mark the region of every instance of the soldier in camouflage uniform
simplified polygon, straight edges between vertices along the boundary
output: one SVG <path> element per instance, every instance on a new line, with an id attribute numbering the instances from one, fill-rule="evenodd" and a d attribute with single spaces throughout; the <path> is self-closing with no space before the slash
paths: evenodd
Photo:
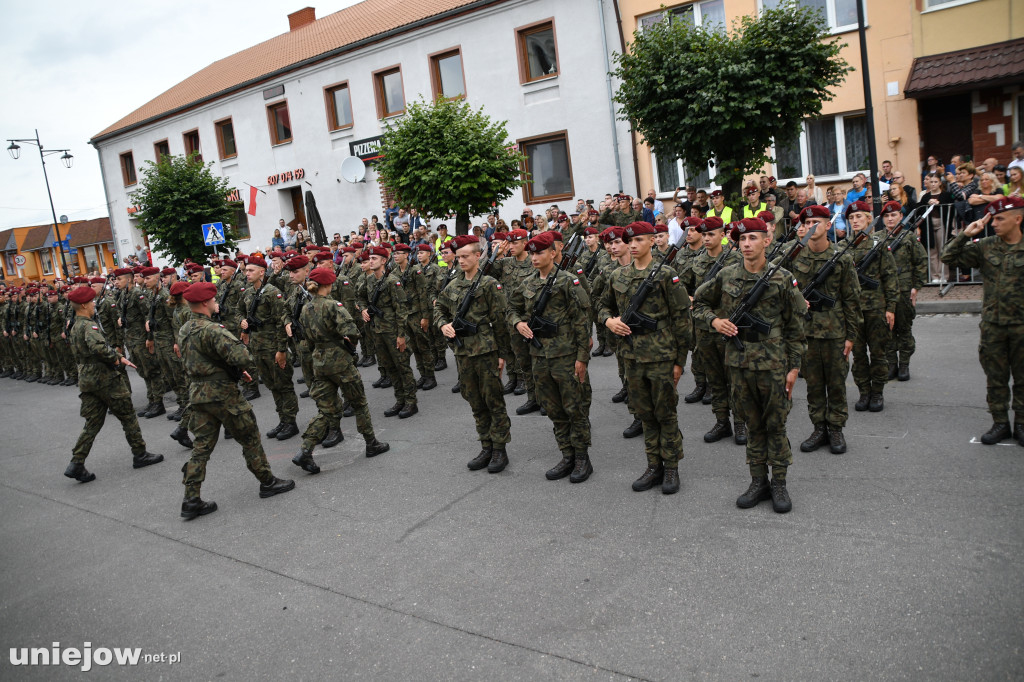
<path id="1" fill-rule="evenodd" d="M 454 251 L 455 247 L 454 240 L 448 240 L 441 249 L 448 263 L 448 267 L 439 269 L 438 298 L 446 287 L 456 280 L 462 278 L 463 274 Z M 445 356 L 448 350 L 448 341 L 436 324 L 431 324 L 440 345 L 435 342 L 435 354 L 439 356 Z M 461 385 L 456 375 L 456 381 L 451 389 L 451 393 L 461 393 Z M 514 371 L 514 363 L 510 363 L 504 357 L 505 365 L 509 372 Z M 512 353 L 510 341 L 506 351 Z M 459 366 L 456 362 L 456 374 Z"/>
<path id="2" fill-rule="evenodd" d="M 67 348 L 66 343 L 62 336 L 64 325 L 64 318 L 62 314 L 60 302 L 60 292 L 56 289 L 52 289 L 47 292 L 46 328 L 45 339 L 46 354 L 52 369 L 49 380 L 49 385 L 66 385 L 67 381 L 65 370 L 66 362 L 63 358 L 69 353 L 65 352 Z"/>
<path id="3" fill-rule="evenodd" d="M 18 314 L 21 296 L 21 290 L 13 287 L 8 293 L 7 303 L 4 312 L 3 324 L 4 336 L 7 342 L 13 370 L 11 378 L 17 380 L 23 380 L 25 376 L 25 367 L 20 353 L 19 344 L 20 337 L 19 318 Z"/>
<path id="4" fill-rule="evenodd" d="M 247 370 L 252 367 L 252 358 L 241 343 L 221 324 L 213 322 L 210 317 L 217 310 L 216 287 L 211 283 L 200 282 L 190 285 L 182 296 L 189 302 L 193 318 L 185 322 L 179 332 L 178 342 L 190 384 L 190 399 L 195 446 L 190 459 L 182 468 L 185 493 L 180 515 L 187 521 L 217 510 L 216 503 L 201 500 L 201 487 L 205 479 L 207 463 L 217 442 L 222 424 L 234 434 L 242 448 L 242 454 L 248 468 L 260 482 L 259 497 L 265 498 L 294 489 L 294 481 L 275 478 L 271 470 L 262 445 L 256 420 L 251 407 L 241 396 L 237 384 L 239 379 L 252 380 Z M 256 281 L 262 285 L 262 271 Z"/>
<path id="5" fill-rule="evenodd" d="M 842 431 L 848 418 L 846 379 L 849 372 L 849 357 L 858 330 L 863 323 L 858 280 L 852 258 L 847 254 L 842 254 L 828 278 L 816 291 L 824 297 L 810 305 L 804 321 L 807 348 L 802 360 L 802 373 L 806 383 L 809 416 L 814 427 L 812 434 L 799 446 L 802 452 L 812 452 L 828 442 L 832 454 L 844 454 L 848 448 Z M 809 206 L 802 210 L 799 220 L 811 234 L 808 244 L 791 262 L 790 269 L 802 292 L 817 274 L 837 254 L 837 248 L 829 240 L 830 216 L 827 207 Z M 824 302 L 829 299 L 835 300 L 831 305 Z"/>
<path id="6" fill-rule="evenodd" d="M 909 361 L 916 348 L 916 344 L 912 329 L 913 321 L 916 316 L 916 301 L 918 293 L 927 281 L 928 255 L 914 230 L 907 228 L 905 235 L 901 234 L 890 247 L 896 266 L 899 292 L 892 337 L 888 350 L 889 379 L 898 378 L 899 381 L 908 381 L 910 377 L 909 368 Z M 891 230 L 902 219 L 899 212 L 882 213 L 886 228 Z M 899 202 L 888 202 L 893 205 Z"/>
<path id="7" fill-rule="evenodd" d="M 218 303 L 218 310 L 215 321 L 225 325 L 226 329 L 238 338 L 242 335 L 240 325 L 242 317 L 239 313 L 239 303 L 242 292 L 246 285 L 245 275 L 238 262 L 232 259 L 223 259 L 214 262 L 220 279 L 216 284 L 218 291 L 217 299 Z M 258 374 L 253 374 L 253 382 L 242 382 L 240 386 L 244 400 L 250 401 L 261 398 Z M 188 306 L 183 304 L 183 308 L 188 312 Z M 225 437 L 231 437 L 226 432 Z"/>
<path id="8" fill-rule="evenodd" d="M 298 401 L 292 381 L 293 370 L 287 355 L 287 337 L 285 327 L 288 321 L 282 292 L 272 284 L 266 283 L 267 265 L 264 259 L 257 257 L 249 257 L 245 270 L 247 284 L 242 290 L 237 310 L 241 319 L 242 341 L 247 345 L 265 386 L 272 392 L 279 421 L 278 425 L 267 432 L 265 437 L 285 440 L 299 434 L 296 418 L 298 411 Z M 237 438 L 239 434 L 232 429 L 231 434 Z"/>
<path id="9" fill-rule="evenodd" d="M 137 416 L 151 418 L 167 413 L 163 404 L 164 384 L 159 372 L 158 360 L 146 350 L 146 337 L 145 324 L 148 313 L 148 305 L 144 292 L 134 285 L 135 272 L 131 269 L 123 268 L 115 270 L 116 284 L 119 290 L 118 308 L 119 312 L 119 325 L 123 331 L 126 349 L 139 374 L 145 382 L 148 402 L 146 406 L 137 412 Z"/>
<path id="10" fill-rule="evenodd" d="M 895 261 L 888 250 L 884 250 L 865 272 L 858 274 L 861 281 L 861 308 L 864 319 L 853 348 L 853 362 L 852 373 L 861 395 L 855 405 L 855 410 L 879 412 L 884 409 L 883 389 L 888 378 L 888 366 L 886 355 L 895 319 L 895 313 L 898 297 L 898 285 Z M 870 228 L 872 220 L 870 205 L 861 201 L 851 203 L 846 209 L 846 218 L 850 228 L 847 240 L 855 240 L 858 233 Z M 869 237 L 847 251 L 858 267 L 871 248 L 872 241 Z M 878 288 L 872 289 L 864 285 L 865 277 L 880 283 Z M 876 238 L 884 239 L 884 234 Z"/>
<path id="11" fill-rule="evenodd" d="M 142 270 L 144 284 L 148 299 L 148 317 L 145 324 L 147 335 L 146 348 L 150 355 L 156 358 L 162 375 L 175 394 L 178 409 L 167 418 L 180 422 L 188 403 L 188 388 L 180 359 L 174 352 L 175 339 L 172 316 L 173 312 L 168 306 L 169 291 L 162 286 L 159 268 L 152 267 Z M 181 432 L 179 427 L 174 433 L 180 436 Z"/>
<path id="12" fill-rule="evenodd" d="M 177 428 L 170 434 L 171 438 L 179 442 L 182 446 L 191 450 L 195 445 L 187 433 L 192 429 L 192 409 L 187 399 L 190 392 L 190 383 L 181 358 L 181 352 L 178 337 L 181 328 L 192 316 L 188 304 L 184 302 L 183 294 L 189 286 L 189 282 L 175 281 L 168 288 L 168 305 L 170 313 L 170 325 L 172 337 L 172 351 L 181 366 L 185 384 L 186 406 L 179 420 Z M 225 437 L 230 437 L 226 432 Z"/>
<path id="13" fill-rule="evenodd" d="M 430 319 L 426 333 L 427 342 L 434 357 L 434 372 L 441 371 L 447 368 L 446 353 L 447 347 L 443 340 L 443 336 L 432 323 L 433 304 L 436 299 L 439 285 L 445 274 L 437 264 L 431 245 L 427 244 L 419 244 L 413 252 L 425 279 L 428 320 Z"/>
<path id="14" fill-rule="evenodd" d="M 735 406 L 731 406 L 728 371 L 725 361 L 725 339 L 719 334 L 713 332 L 704 320 L 695 320 L 696 336 L 696 349 L 707 384 L 707 392 L 701 397 L 704 404 L 710 403 L 717 422 L 704 436 L 704 442 L 712 443 L 732 435 L 737 444 L 745 444 L 747 436 L 745 423 L 736 414 Z M 704 253 L 693 258 L 685 283 L 688 290 L 694 291 L 711 277 L 714 270 L 722 270 L 725 266 L 738 264 L 741 260 L 738 250 L 729 245 L 723 246 L 725 239 L 725 226 L 720 218 L 710 217 L 705 219 L 698 229 L 702 234 Z M 730 423 L 730 410 L 735 418 L 735 430 Z"/>
<path id="15" fill-rule="evenodd" d="M 622 194 L 616 196 L 616 205 L 614 209 L 610 206 L 600 213 L 598 221 L 601 225 L 617 226 L 624 227 L 636 222 L 642 221 L 643 216 L 642 211 L 636 211 L 632 209 L 632 198 L 628 195 Z"/>
<path id="16" fill-rule="evenodd" d="M 15 372 L 16 365 L 11 348 L 10 341 L 6 324 L 10 293 L 8 289 L 0 284 L 0 378 L 7 378 L 12 376 Z"/>
<path id="17" fill-rule="evenodd" d="M 1024 383 L 1024 241 L 1022 237 L 1022 222 L 1024 218 L 1024 200 L 1017 196 L 1010 196 L 991 203 L 982 218 L 971 223 L 943 248 L 941 261 L 953 267 L 980 269 L 983 281 L 983 304 L 980 328 L 979 359 L 986 376 L 986 399 L 994 425 L 980 438 L 984 444 L 994 444 L 1012 436 L 1024 447 L 1024 390 L 1017 390 L 1017 383 Z M 1010 381 L 1013 377 L 1012 407 L 1014 414 L 1014 425 L 1011 433 L 1009 418 L 1011 404 Z M 972 241 L 990 226 L 995 235 Z"/>
<path id="18" fill-rule="evenodd" d="M 642 423 L 648 467 L 632 485 L 633 491 L 645 491 L 661 482 L 663 494 L 672 494 L 679 490 L 678 463 L 683 456 L 683 444 L 677 416 L 678 395 L 676 389 L 684 367 L 693 330 L 685 288 L 672 268 L 664 265 L 657 269 L 652 255 L 654 228 L 646 222 L 630 224 L 622 233 L 622 241 L 626 242 L 633 260 L 631 264 L 616 269 L 603 293 L 599 321 L 621 338 L 617 352 L 624 361 L 631 410 Z M 652 331 L 635 321 L 622 319 L 635 292 L 649 276 L 654 276 L 653 289 L 637 312 L 650 318 L 657 327 Z"/>
<path id="19" fill-rule="evenodd" d="M 302 308 L 299 322 L 303 335 L 313 348 L 314 380 L 310 390 L 319 412 L 307 426 L 299 453 L 292 459 L 293 463 L 312 474 L 319 473 L 320 469 L 311 455 L 315 446 L 319 442 L 325 447 L 331 447 L 343 440 L 340 424 L 344 407 L 338 397 L 339 389 L 356 417 L 357 429 L 364 439 L 366 457 L 373 457 L 389 450 L 389 445 L 376 439 L 361 377 L 354 364 L 356 354 L 354 341 L 359 331 L 341 302 L 329 297 L 337 278 L 332 269 L 316 268 L 309 275 L 313 299 Z"/>
<path id="20" fill-rule="evenodd" d="M 512 293 L 507 316 L 510 324 L 521 336 L 529 341 L 536 396 L 552 422 L 556 443 L 562 455 L 562 460 L 545 474 L 550 481 L 569 476 L 572 483 L 584 482 L 594 470 L 588 454 L 591 443 L 587 366 L 589 361 L 590 333 L 590 301 L 578 278 L 555 267 L 554 238 L 548 231 L 530 240 L 527 245 L 536 276 L 524 280 L 522 289 Z M 543 327 L 530 328 L 534 314 L 551 324 Z M 546 290 L 548 299 L 542 312 L 537 310 L 538 303 Z"/>
<path id="21" fill-rule="evenodd" d="M 700 231 L 703 219 L 694 217 L 685 217 L 679 225 L 684 232 L 685 246 L 678 252 L 673 263 L 673 267 L 686 287 L 688 296 L 691 300 L 696 289 L 695 282 L 692 270 L 696 257 L 704 252 L 703 243 L 703 237 Z M 694 378 L 695 389 L 684 397 L 684 402 L 689 403 L 701 402 L 707 391 L 707 380 L 701 361 L 696 352 L 696 332 L 694 336 L 693 346 L 689 349 L 691 353 L 691 372 Z"/>
<path id="22" fill-rule="evenodd" d="M 604 326 L 597 324 L 596 311 L 596 292 L 594 288 L 602 267 L 610 261 L 608 254 L 601 246 L 598 228 L 588 225 L 581 230 L 587 245 L 579 258 L 579 264 L 585 276 L 591 287 L 591 307 L 588 312 L 590 328 L 596 328 L 597 332 L 598 346 L 592 351 L 592 357 L 607 357 L 614 354 L 609 343 L 611 334 Z M 592 211 L 596 219 L 597 212 Z"/>
<path id="23" fill-rule="evenodd" d="M 733 404 L 749 428 L 746 455 L 752 481 L 748 489 L 737 500 L 738 507 L 749 508 L 771 497 L 776 513 L 790 512 L 792 504 L 786 485 L 787 471 L 792 462 L 792 453 L 786 433 L 786 420 L 792 404 L 791 395 L 805 349 L 803 321 L 807 306 L 788 271 L 780 267 L 769 280 L 767 289 L 750 312 L 768 323 L 772 329 L 766 335 L 748 327 L 740 331 L 729 317 L 767 268 L 765 250 L 771 239 L 763 220 L 746 217 L 733 231 L 733 239 L 739 242 L 744 262 L 727 267 L 697 290 L 693 303 L 694 316 L 704 321 L 719 334 L 739 338 L 744 347 L 740 349 L 732 342 L 725 345 L 725 361 L 729 368 Z M 773 473 L 770 485 L 767 476 L 769 464 Z"/>
<path id="24" fill-rule="evenodd" d="M 39 290 L 35 287 L 31 287 L 27 290 L 26 301 L 22 304 L 20 321 L 27 365 L 27 375 L 25 379 L 26 383 L 33 383 L 39 381 L 43 375 L 43 363 L 39 353 L 37 338 L 37 316 L 39 296 Z"/>
<path id="25" fill-rule="evenodd" d="M 399 278 L 408 302 L 408 318 L 406 324 L 406 337 L 416 361 L 419 378 L 416 383 L 417 389 L 426 391 L 437 387 L 434 371 L 435 357 L 428 333 L 434 297 L 432 293 L 433 288 L 418 262 L 414 264 L 410 263 L 411 249 L 407 244 L 397 244 L 394 256 L 397 267 L 394 274 Z"/>
<path id="26" fill-rule="evenodd" d="M 470 404 L 482 450 L 467 466 L 470 470 L 478 470 L 486 467 L 490 473 L 498 473 L 508 465 L 506 446 L 510 441 L 510 421 L 506 410 L 500 377 L 505 364 L 503 358 L 509 351 L 506 318 L 507 303 L 501 284 L 490 276 L 478 276 L 481 254 L 479 239 L 471 235 L 461 235 L 452 240 L 462 276 L 454 279 L 438 296 L 433 313 L 434 323 L 447 339 L 462 339 L 454 348 L 462 397 Z M 467 324 L 460 336 L 453 324 L 463 300 L 477 279 L 477 287 L 462 322 Z"/>
<path id="27" fill-rule="evenodd" d="M 95 480 L 95 475 L 84 468 L 84 463 L 98 434 L 102 427 L 109 409 L 121 423 L 133 455 L 133 467 L 137 469 L 163 461 L 163 455 L 148 453 L 131 402 L 131 397 L 117 371 L 119 365 L 134 366 L 129 361 L 109 347 L 92 318 L 95 312 L 95 292 L 86 285 L 68 293 L 76 315 L 70 333 L 72 349 L 79 367 L 79 390 L 82 404 L 80 414 L 85 420 L 85 426 L 74 447 L 71 461 L 63 474 L 83 483 Z"/>
<path id="28" fill-rule="evenodd" d="M 509 382 L 503 388 L 504 394 L 527 395 L 527 401 L 515 410 L 517 415 L 526 415 L 540 410 L 540 406 L 536 401 L 529 344 L 521 335 L 509 329 L 511 348 L 515 358 L 515 367 L 509 370 Z M 500 281 L 508 295 L 520 289 L 527 278 L 535 274 L 526 247 L 530 234 L 525 230 L 511 230 L 507 237 L 509 253 L 507 257 L 500 260 L 501 266 Z M 511 383 L 514 378 L 516 383 Z"/>

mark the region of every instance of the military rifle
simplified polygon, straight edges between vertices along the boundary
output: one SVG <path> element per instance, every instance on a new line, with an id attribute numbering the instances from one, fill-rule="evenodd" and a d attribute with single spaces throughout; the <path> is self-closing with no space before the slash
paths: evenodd
<path id="1" fill-rule="evenodd" d="M 783 239 L 777 242 L 773 245 L 772 249 L 766 257 L 767 261 L 773 261 L 786 243 L 793 239 L 796 235 L 800 224 L 799 222 L 794 224 L 786 234 Z"/>
<path id="2" fill-rule="evenodd" d="M 908 224 L 917 210 L 916 208 L 891 230 L 886 232 L 872 247 L 857 266 L 857 273 L 862 287 L 871 290 L 875 290 L 879 288 L 880 282 L 867 276 L 866 272 L 871 265 L 879 256 L 883 249 L 887 249 L 886 243 L 891 238 L 899 234 Z M 876 222 L 881 220 L 881 214 L 876 220 Z"/>
<path id="3" fill-rule="evenodd" d="M 264 283 L 256 291 L 247 309 L 246 318 L 247 328 L 242 333 L 251 334 L 256 331 L 264 325 L 263 321 L 256 317 L 256 311 L 263 293 L 266 283 Z"/>
<path id="4" fill-rule="evenodd" d="M 575 265 L 579 258 L 585 245 L 585 241 L 578 235 L 574 235 L 564 249 L 563 256 L 558 268 L 568 271 Z"/>
<path id="5" fill-rule="evenodd" d="M 462 348 L 464 344 L 461 337 L 476 335 L 479 326 L 464 319 L 472 303 L 473 297 L 478 288 L 483 277 L 487 275 L 497 257 L 498 249 L 493 249 L 466 292 L 452 322 L 456 335 L 454 342 L 458 348 Z"/>
<path id="6" fill-rule="evenodd" d="M 853 239 L 847 240 L 845 246 L 841 249 L 836 249 L 834 254 L 830 258 L 818 271 L 801 293 L 810 305 L 804 317 L 808 320 L 811 320 L 811 313 L 833 308 L 836 303 L 836 299 L 820 291 L 821 288 L 837 266 L 839 261 L 846 252 L 860 244 L 868 235 L 868 230 L 860 231 Z"/>
<path id="7" fill-rule="evenodd" d="M 671 264 L 678 253 L 685 246 L 685 233 L 676 244 L 671 244 L 669 249 L 663 254 L 662 260 L 664 264 Z"/>
<path id="8" fill-rule="evenodd" d="M 654 289 L 657 277 L 665 263 L 665 259 L 659 259 L 655 265 L 653 259 L 649 267 L 649 273 L 631 297 L 626 310 L 620 317 L 620 321 L 629 327 L 631 333 L 625 337 L 628 343 L 633 346 L 632 334 L 643 335 L 658 330 L 658 321 L 640 312 L 644 303 Z"/>
<path id="9" fill-rule="evenodd" d="M 705 275 L 703 282 L 707 282 L 711 280 L 724 268 L 726 259 L 733 250 L 734 248 L 732 241 L 730 240 L 728 245 L 722 248 L 722 252 Z"/>
<path id="10" fill-rule="evenodd" d="M 390 259 L 384 263 L 383 274 L 377 282 L 369 298 L 367 308 L 371 323 L 375 317 L 381 316 L 383 312 L 377 304 L 385 283 L 394 266 L 394 261 Z"/>
<path id="11" fill-rule="evenodd" d="M 537 297 L 528 325 L 533 333 L 533 337 L 529 342 L 537 349 L 543 348 L 539 338 L 551 338 L 557 333 L 558 325 L 549 319 L 543 316 L 550 299 L 555 281 L 561 268 L 560 263 L 554 263 L 554 267 L 548 275 L 544 285 Z"/>
<path id="12" fill-rule="evenodd" d="M 907 235 L 912 233 L 912 230 L 903 230 L 899 235 L 892 243 L 889 248 L 890 252 L 895 253 L 902 245 Z M 929 205 L 925 212 L 915 223 L 914 228 L 920 225 L 925 220 L 926 220 L 935 205 Z"/>

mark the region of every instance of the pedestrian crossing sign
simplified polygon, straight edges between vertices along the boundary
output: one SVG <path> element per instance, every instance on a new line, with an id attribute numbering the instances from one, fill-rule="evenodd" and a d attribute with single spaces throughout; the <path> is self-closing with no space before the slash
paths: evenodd
<path id="1" fill-rule="evenodd" d="M 219 222 L 203 224 L 202 227 L 204 238 L 204 244 L 207 246 L 213 246 L 225 243 L 224 230 L 223 223 Z"/>

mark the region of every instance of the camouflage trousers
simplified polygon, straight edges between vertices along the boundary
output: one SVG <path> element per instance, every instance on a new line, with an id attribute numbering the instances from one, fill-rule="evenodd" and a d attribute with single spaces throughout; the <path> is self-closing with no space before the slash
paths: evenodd
<path id="1" fill-rule="evenodd" d="M 864 323 L 858 330 L 857 338 L 854 340 L 852 373 L 856 384 L 861 393 L 882 393 L 888 378 L 888 362 L 886 356 L 891 337 L 891 331 L 886 323 L 884 311 L 863 311 Z"/>
<path id="2" fill-rule="evenodd" d="M 417 405 L 416 388 L 416 381 L 410 363 L 410 348 L 408 343 L 409 339 L 406 334 L 406 348 L 403 352 L 397 349 L 397 332 L 374 332 L 377 360 L 382 372 L 391 379 L 396 402 L 407 405 Z"/>
<path id="3" fill-rule="evenodd" d="M 80 393 L 81 405 L 80 414 L 85 420 L 85 425 L 72 451 L 72 462 L 83 463 L 88 455 L 95 440 L 103 426 L 109 409 L 120 422 L 133 455 L 141 455 L 146 451 L 146 445 L 131 400 L 131 395 L 118 376 L 110 385 L 109 391 Z"/>
<path id="4" fill-rule="evenodd" d="M 58 343 L 48 343 L 43 339 L 40 344 L 41 351 L 43 355 L 46 367 L 45 372 L 46 377 L 51 378 L 64 379 L 64 370 L 60 353 L 63 349 L 59 347 Z"/>
<path id="5" fill-rule="evenodd" d="M 693 341 L 688 349 L 691 353 L 691 366 L 690 368 L 696 384 L 703 384 L 707 383 L 707 378 L 702 355 L 697 350 L 697 336 L 700 332 L 698 329 L 696 334 L 694 334 Z"/>
<path id="6" fill-rule="evenodd" d="M 460 384 L 460 394 L 469 403 L 474 419 L 478 438 L 484 447 L 499 446 L 510 442 L 510 432 L 511 424 L 505 404 L 498 364 L 498 355 L 497 350 L 477 356 L 456 355 L 456 360 Z"/>
<path id="7" fill-rule="evenodd" d="M 309 342 L 304 340 L 294 342 L 297 356 L 300 362 L 300 367 L 302 375 L 308 389 L 311 389 L 315 376 Z"/>
<path id="8" fill-rule="evenodd" d="M 748 434 L 746 449 L 747 463 L 752 476 L 759 477 L 767 475 L 767 466 L 771 464 L 773 477 L 785 480 L 786 470 L 792 463 L 792 453 L 786 430 L 786 422 L 792 403 L 785 390 L 785 372 L 781 370 L 751 370 L 731 367 L 730 379 L 732 401 L 738 416 L 746 423 Z"/>
<path id="9" fill-rule="evenodd" d="M 26 364 L 27 373 L 31 375 L 42 376 L 43 363 L 37 349 L 38 344 L 36 344 L 29 334 L 27 339 L 23 338 L 24 357 Z"/>
<path id="10" fill-rule="evenodd" d="M 427 332 L 422 330 L 418 316 L 413 316 L 408 319 L 406 337 L 409 350 L 413 355 L 419 377 L 434 378 L 434 369 L 435 355 L 433 346 Z"/>
<path id="11" fill-rule="evenodd" d="M 979 359 L 986 376 L 986 398 L 989 410 L 994 422 L 1009 422 L 1008 414 L 1011 407 L 1014 413 L 1014 423 L 1024 423 L 1024 325 L 998 325 L 982 321 L 980 327 Z M 1012 403 L 1011 398 L 1010 380 L 1011 376 L 1013 380 Z M 1022 383 L 1021 391 L 1017 390 L 1017 383 Z"/>
<path id="12" fill-rule="evenodd" d="M 696 355 L 700 357 L 700 365 L 705 375 L 705 379 L 712 394 L 712 411 L 718 420 L 729 420 L 731 404 L 729 386 L 729 370 L 725 365 L 725 339 L 722 335 L 715 332 L 698 329 L 696 335 Z"/>
<path id="13" fill-rule="evenodd" d="M 272 394 L 275 404 L 275 408 L 281 422 L 286 424 L 294 422 L 298 413 L 298 401 L 293 382 L 293 369 L 290 363 L 286 362 L 283 369 L 275 362 L 275 351 L 269 350 L 259 350 L 252 354 L 254 362 L 264 385 Z M 235 435 L 237 431 L 229 427 L 230 432 Z"/>
<path id="14" fill-rule="evenodd" d="M 532 356 L 532 365 L 536 399 L 546 412 L 553 425 L 553 431 L 558 449 L 564 454 L 571 456 L 577 451 L 587 451 L 591 445 L 591 427 L 589 417 L 589 404 L 585 387 L 589 382 L 589 375 L 582 384 L 575 375 L 575 354 L 551 358 Z"/>
<path id="15" fill-rule="evenodd" d="M 69 344 L 65 341 L 61 339 L 59 349 L 59 355 L 63 370 L 67 377 L 77 381 L 78 377 L 78 369 Z"/>
<path id="16" fill-rule="evenodd" d="M 303 448 L 311 450 L 324 439 L 330 428 L 340 428 L 344 407 L 338 396 L 339 389 L 344 399 L 344 404 L 351 406 L 355 412 L 357 431 L 368 441 L 373 440 L 375 436 L 361 376 L 351 360 L 346 360 L 340 356 L 348 351 L 335 347 L 313 350 L 314 366 L 314 380 L 309 392 L 318 407 L 318 413 L 309 423 L 303 435 Z"/>
<path id="17" fill-rule="evenodd" d="M 230 432 L 240 445 L 247 467 L 261 483 L 273 482 L 273 476 L 262 445 L 258 425 L 250 405 L 243 399 L 237 390 L 233 390 L 233 394 L 218 402 L 192 404 L 192 429 L 195 436 L 191 458 L 182 467 L 185 497 L 198 497 L 205 478 L 207 463 L 219 438 L 221 425 Z"/>
<path id="18" fill-rule="evenodd" d="M 626 359 L 624 363 L 631 413 L 643 423 L 645 451 L 649 465 L 674 469 L 678 467 L 678 461 L 683 458 L 683 438 L 679 428 L 677 415 L 678 395 L 672 376 L 674 360 L 666 360 L 651 362 L 640 362 Z"/>
<path id="19" fill-rule="evenodd" d="M 169 387 L 175 394 L 176 402 L 179 407 L 183 408 L 189 403 L 188 386 L 182 360 L 173 351 L 174 342 L 172 338 L 156 339 L 155 346 L 156 352 L 155 356 L 159 365 L 161 373 Z"/>
<path id="20" fill-rule="evenodd" d="M 530 342 L 523 337 L 518 331 L 513 328 L 511 330 L 511 344 L 514 354 L 516 363 L 515 370 L 515 378 L 524 380 L 526 387 L 528 397 L 536 399 L 534 380 L 532 369 L 532 357 L 530 353 Z"/>
<path id="21" fill-rule="evenodd" d="M 155 403 L 162 402 L 163 396 L 166 390 L 160 371 L 159 362 L 155 355 L 150 354 L 146 348 L 144 339 L 139 340 L 133 339 L 125 339 L 129 357 L 136 366 L 138 373 L 145 383 L 148 403 Z"/>
<path id="22" fill-rule="evenodd" d="M 850 367 L 849 357 L 843 357 L 844 339 L 824 339 L 807 337 L 807 350 L 803 357 L 801 371 L 806 382 L 808 409 L 811 422 L 816 425 L 825 423 L 842 428 L 846 424 L 848 417 L 848 406 L 846 390 L 846 380 Z"/>
<path id="23" fill-rule="evenodd" d="M 912 332 L 913 321 L 916 316 L 916 308 L 910 304 L 909 291 L 905 294 L 900 294 L 895 312 L 895 321 L 891 336 L 892 336 L 887 352 L 887 361 L 890 366 L 898 364 L 909 364 L 910 358 L 916 350 L 916 342 Z"/>

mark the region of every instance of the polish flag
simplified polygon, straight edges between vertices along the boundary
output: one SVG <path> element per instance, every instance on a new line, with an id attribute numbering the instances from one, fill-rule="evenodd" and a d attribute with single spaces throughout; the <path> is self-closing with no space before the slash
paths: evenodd
<path id="1" fill-rule="evenodd" d="M 258 191 L 259 190 L 255 187 L 250 186 L 250 192 L 249 205 L 247 213 L 252 216 L 256 216 L 256 200 Z"/>

